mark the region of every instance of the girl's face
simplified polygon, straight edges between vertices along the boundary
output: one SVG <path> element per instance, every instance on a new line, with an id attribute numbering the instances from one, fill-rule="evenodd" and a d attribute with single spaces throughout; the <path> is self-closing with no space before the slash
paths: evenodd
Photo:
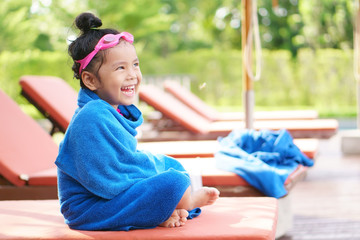
<path id="1" fill-rule="evenodd" d="M 117 109 L 118 105 L 130 105 L 134 103 L 138 89 L 142 79 L 142 75 L 140 70 L 138 58 L 135 49 L 133 45 L 122 40 L 118 45 L 109 49 L 106 56 L 106 59 L 99 69 L 98 75 L 100 79 L 98 79 L 97 88 L 94 92 L 101 98 Z"/>

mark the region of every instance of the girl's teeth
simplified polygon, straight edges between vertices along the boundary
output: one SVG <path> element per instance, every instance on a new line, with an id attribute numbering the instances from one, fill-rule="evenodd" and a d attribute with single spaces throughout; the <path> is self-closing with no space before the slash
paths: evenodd
<path id="1" fill-rule="evenodd" d="M 126 86 L 128 87 L 123 87 L 122 90 L 133 90 L 134 88 L 134 86 Z"/>
<path id="2" fill-rule="evenodd" d="M 134 94 L 135 90 L 135 86 L 129 86 L 125 87 L 121 88 L 121 89 L 125 94 L 130 96 L 130 95 Z"/>

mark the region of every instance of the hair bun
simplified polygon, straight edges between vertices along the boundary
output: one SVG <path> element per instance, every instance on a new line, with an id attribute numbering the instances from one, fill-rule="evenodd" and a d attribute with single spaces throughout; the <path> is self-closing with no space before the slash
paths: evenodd
<path id="1" fill-rule="evenodd" d="M 88 32 L 90 29 L 95 28 L 102 26 L 102 21 L 92 13 L 83 13 L 79 15 L 78 15 L 75 20 L 75 23 L 78 29 L 79 29 L 84 33 Z"/>

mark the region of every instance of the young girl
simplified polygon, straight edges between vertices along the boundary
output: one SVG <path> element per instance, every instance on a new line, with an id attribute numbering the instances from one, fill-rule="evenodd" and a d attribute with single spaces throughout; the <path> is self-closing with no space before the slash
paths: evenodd
<path id="1" fill-rule="evenodd" d="M 78 107 L 76 111 L 60 146 L 59 154 L 55 162 L 58 168 L 58 187 L 61 210 L 67 224 L 73 229 L 90 230 L 126 230 L 144 228 L 152 228 L 157 226 L 170 227 L 178 227 L 184 225 L 191 210 L 214 203 L 219 196 L 219 192 L 214 188 L 203 188 L 191 195 L 190 178 L 181 164 L 174 159 L 163 155 L 154 155 L 148 152 L 137 150 L 136 129 L 143 121 L 141 112 L 133 105 L 142 77 L 139 65 L 139 61 L 133 43 L 133 37 L 130 33 L 117 31 L 113 29 L 98 29 L 102 24 L 100 19 L 89 13 L 83 13 L 78 16 L 75 21 L 76 26 L 81 30 L 81 35 L 70 44 L 68 51 L 74 62 L 72 69 L 76 78 L 80 79 L 81 88 L 78 98 Z"/>

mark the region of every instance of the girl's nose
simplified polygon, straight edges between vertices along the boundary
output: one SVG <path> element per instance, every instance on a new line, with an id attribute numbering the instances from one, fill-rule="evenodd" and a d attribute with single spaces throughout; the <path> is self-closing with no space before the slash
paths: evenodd
<path id="1" fill-rule="evenodd" d="M 136 74 L 135 70 L 131 69 L 129 69 L 128 73 L 128 77 L 129 79 L 133 79 L 136 78 Z"/>

